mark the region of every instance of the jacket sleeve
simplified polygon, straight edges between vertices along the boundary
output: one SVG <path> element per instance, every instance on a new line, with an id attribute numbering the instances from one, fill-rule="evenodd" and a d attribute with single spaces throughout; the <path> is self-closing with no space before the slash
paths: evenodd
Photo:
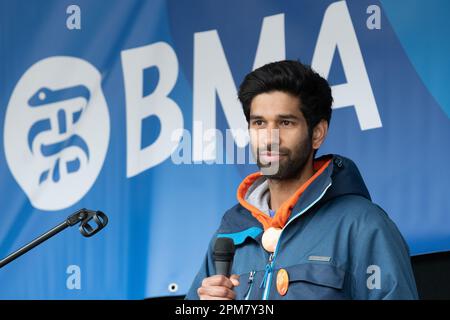
<path id="1" fill-rule="evenodd" d="M 198 300 L 199 298 L 196 290 L 200 287 L 203 280 L 205 278 L 215 274 L 215 267 L 212 255 L 213 249 L 213 242 L 216 237 L 216 232 L 210 241 L 206 255 L 198 272 L 185 298 L 187 300 Z"/>
<path id="2" fill-rule="evenodd" d="M 356 228 L 356 235 L 352 240 L 351 260 L 352 296 L 353 299 L 389 299 L 400 300 L 418 299 L 417 291 L 414 277 L 412 269 L 408 246 L 394 223 L 380 207 L 373 205 L 364 213 Z"/>

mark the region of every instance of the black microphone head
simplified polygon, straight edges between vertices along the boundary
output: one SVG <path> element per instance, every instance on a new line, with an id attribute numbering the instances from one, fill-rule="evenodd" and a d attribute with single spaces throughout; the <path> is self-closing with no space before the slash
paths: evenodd
<path id="1" fill-rule="evenodd" d="M 215 261 L 230 261 L 233 259 L 235 251 L 234 241 L 230 238 L 222 237 L 221 238 L 217 238 L 214 247 L 213 257 Z"/>

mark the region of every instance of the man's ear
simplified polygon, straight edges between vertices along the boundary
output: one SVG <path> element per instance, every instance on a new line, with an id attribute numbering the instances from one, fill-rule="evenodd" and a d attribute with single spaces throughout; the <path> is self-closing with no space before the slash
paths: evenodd
<path id="1" fill-rule="evenodd" d="M 326 120 L 323 119 L 314 127 L 312 137 L 312 145 L 313 149 L 319 149 L 326 137 L 328 130 L 328 124 Z"/>

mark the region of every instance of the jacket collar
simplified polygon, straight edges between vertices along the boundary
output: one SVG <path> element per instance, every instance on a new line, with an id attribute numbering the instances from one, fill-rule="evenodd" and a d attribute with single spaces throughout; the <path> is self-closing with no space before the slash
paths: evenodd
<path id="1" fill-rule="evenodd" d="M 255 218 L 247 208 L 244 208 L 240 203 L 226 212 L 218 231 L 218 236 L 225 236 L 233 238 L 233 233 L 240 240 L 236 242 L 242 243 L 248 237 L 255 239 L 259 242 L 260 240 L 263 227 L 259 221 Z M 331 161 L 327 167 L 315 178 L 303 192 L 296 203 L 293 207 L 290 217 L 287 223 L 300 212 L 304 211 L 308 211 L 323 194 L 331 183 L 331 178 L 334 168 L 333 161 Z M 243 183 L 254 181 L 258 174 L 253 174 L 244 179 Z M 332 155 L 326 155 L 315 160 L 318 161 L 324 161 L 331 159 Z"/>

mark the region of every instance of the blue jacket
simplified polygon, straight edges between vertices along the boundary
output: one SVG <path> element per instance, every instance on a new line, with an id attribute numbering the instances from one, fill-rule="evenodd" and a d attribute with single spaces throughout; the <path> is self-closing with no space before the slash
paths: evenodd
<path id="1" fill-rule="evenodd" d="M 203 279 L 215 274 L 212 251 L 216 237 L 228 237 L 233 239 L 236 249 L 231 272 L 240 275 L 240 285 L 234 289 L 238 299 L 418 299 L 415 282 L 411 266 L 408 246 L 394 223 L 380 207 L 372 202 L 369 193 L 355 164 L 351 160 L 334 154 L 333 159 L 329 166 L 313 181 L 298 200 L 281 235 L 275 252 L 271 255 L 261 246 L 263 228 L 247 209 L 239 204 L 231 208 L 224 214 L 220 226 L 212 238 L 204 261 L 185 299 L 198 299 L 197 291 Z M 287 293 L 281 296 L 276 287 L 277 272 L 283 268 L 288 272 L 289 284 Z"/>

